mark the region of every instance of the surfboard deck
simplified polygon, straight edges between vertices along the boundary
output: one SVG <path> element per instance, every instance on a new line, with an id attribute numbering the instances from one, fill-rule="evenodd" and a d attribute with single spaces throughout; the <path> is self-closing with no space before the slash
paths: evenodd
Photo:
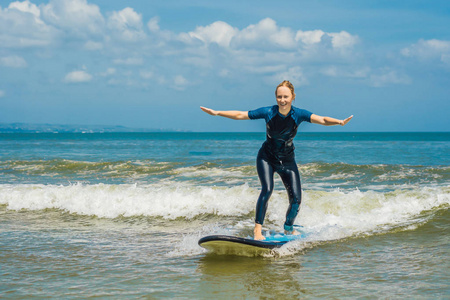
<path id="1" fill-rule="evenodd" d="M 224 235 L 217 235 L 205 236 L 198 241 L 199 245 L 207 250 L 216 254 L 227 255 L 252 256 L 262 256 L 266 254 L 270 254 L 274 249 L 281 247 L 290 241 L 297 240 L 306 236 L 304 234 L 296 235 L 275 234 L 275 235 L 266 236 L 264 240 L 255 240 L 252 238 L 247 238 Z"/>

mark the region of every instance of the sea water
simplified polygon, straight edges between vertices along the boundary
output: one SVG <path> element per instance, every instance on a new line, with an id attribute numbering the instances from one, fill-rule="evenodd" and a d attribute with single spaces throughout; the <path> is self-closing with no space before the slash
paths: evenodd
<path id="1" fill-rule="evenodd" d="M 86 298 L 90 297 L 137 298 L 238 298 L 247 299 L 270 298 L 401 298 L 444 299 L 450 296 L 449 279 L 450 133 L 299 133 L 295 141 L 297 161 L 302 179 L 303 196 L 301 209 L 296 221 L 309 236 L 303 240 L 290 242 L 267 257 L 236 257 L 212 255 L 196 244 L 201 236 L 216 234 L 252 236 L 256 200 L 259 193 L 259 183 L 255 166 L 255 156 L 265 137 L 263 133 L 0 133 L 0 298 Z M 289 199 L 277 174 L 274 189 L 263 228 L 265 232 L 282 230 Z"/>

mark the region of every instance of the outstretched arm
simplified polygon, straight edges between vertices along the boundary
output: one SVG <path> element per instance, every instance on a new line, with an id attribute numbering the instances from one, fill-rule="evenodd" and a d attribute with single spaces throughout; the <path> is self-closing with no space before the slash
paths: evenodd
<path id="1" fill-rule="evenodd" d="M 320 116 L 313 114 L 311 116 L 311 123 L 323 125 L 327 126 L 338 125 L 344 126 L 345 125 L 353 118 L 353 115 L 343 120 L 339 120 L 334 118 Z"/>
<path id="2" fill-rule="evenodd" d="M 216 116 L 220 116 L 236 120 L 249 120 L 248 113 L 247 111 L 218 111 L 204 107 L 200 107 L 203 111 L 211 115 Z"/>

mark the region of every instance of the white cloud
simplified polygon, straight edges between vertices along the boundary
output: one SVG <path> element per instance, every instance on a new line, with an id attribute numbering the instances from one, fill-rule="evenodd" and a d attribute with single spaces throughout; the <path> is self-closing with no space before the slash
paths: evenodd
<path id="1" fill-rule="evenodd" d="M 150 79 L 154 77 L 154 73 L 151 71 L 141 70 L 140 72 L 140 76 L 144 79 Z"/>
<path id="2" fill-rule="evenodd" d="M 337 77 L 358 78 L 366 78 L 369 76 L 370 72 L 371 71 L 369 67 L 354 66 L 346 67 L 338 67 L 334 65 L 332 65 L 321 69 L 320 73 L 327 76 L 332 77 Z"/>
<path id="3" fill-rule="evenodd" d="M 84 45 L 84 49 L 92 51 L 99 50 L 103 49 L 103 43 L 99 42 L 97 42 L 89 40 Z"/>
<path id="4" fill-rule="evenodd" d="M 64 81 L 68 83 L 75 83 L 88 82 L 92 80 L 92 75 L 83 70 L 77 70 L 79 71 L 74 71 L 69 73 L 65 76 Z"/>
<path id="5" fill-rule="evenodd" d="M 342 31 L 338 33 L 329 33 L 329 34 L 332 38 L 332 42 L 333 48 L 341 49 L 344 48 L 350 48 L 354 46 L 358 41 L 358 37 L 352 35 L 345 31 Z"/>
<path id="6" fill-rule="evenodd" d="M 178 90 L 183 90 L 187 87 L 189 83 L 187 79 L 181 75 L 176 75 L 173 81 L 174 85 L 174 88 Z"/>
<path id="7" fill-rule="evenodd" d="M 340 72 L 336 66 L 329 66 L 329 67 L 322 69 L 321 72 L 323 74 L 330 77 L 338 77 Z"/>
<path id="8" fill-rule="evenodd" d="M 144 62 L 145 61 L 141 58 L 128 58 L 126 59 L 117 59 L 113 60 L 114 64 L 123 65 L 142 65 Z"/>
<path id="9" fill-rule="evenodd" d="M 286 69 L 286 65 L 303 65 L 318 61 L 322 63 L 340 62 L 351 63 L 356 60 L 353 54 L 355 45 L 360 41 L 358 37 L 345 31 L 328 33 L 321 30 L 305 31 L 295 31 L 291 28 L 278 26 L 272 18 L 266 18 L 255 24 L 250 25 L 240 30 L 222 21 L 218 21 L 206 26 L 198 26 L 194 31 L 179 34 L 179 39 L 187 44 L 184 53 L 180 50 L 176 53 L 184 55 L 183 62 L 202 68 L 210 68 L 214 66 L 225 68 L 230 72 L 241 72 L 245 70 L 251 73 L 270 73 L 275 76 L 280 76 L 279 68 Z M 298 69 L 295 73 L 300 84 L 307 84 L 306 76 L 302 72 L 299 76 Z M 218 45 L 226 51 L 220 51 L 216 48 L 212 49 L 201 47 L 213 43 Z M 155 21 L 147 26 L 156 30 L 160 30 Z"/>
<path id="10" fill-rule="evenodd" d="M 283 71 L 286 70 L 286 66 L 277 64 L 278 65 L 272 65 L 254 66 L 250 66 L 246 68 L 246 70 L 254 74 L 269 74 L 278 73 Z"/>
<path id="11" fill-rule="evenodd" d="M 346 31 L 336 32 L 326 32 L 322 30 L 303 31 L 288 27 L 279 26 L 274 19 L 266 18 L 240 29 L 222 21 L 218 21 L 179 33 L 161 29 L 158 17 L 153 17 L 144 26 L 142 14 L 130 7 L 108 13 L 105 20 L 99 7 L 84 0 L 51 0 L 46 4 L 38 6 L 27 0 L 22 2 L 14 2 L 6 9 L 0 9 L 0 47 L 24 47 L 74 44 L 74 40 L 80 51 L 101 51 L 107 61 L 112 57 L 120 57 L 111 61 L 115 64 L 130 69 L 134 66 L 142 66 L 143 70 L 150 61 L 159 60 L 157 66 L 151 67 L 152 71 L 138 71 L 138 79 L 142 81 L 152 78 L 157 81 L 155 74 L 160 74 L 158 68 L 176 63 L 185 66 L 188 70 L 195 68 L 202 71 L 195 73 L 204 76 L 211 71 L 219 76 L 232 77 L 237 74 L 246 73 L 259 74 L 270 80 L 290 79 L 300 85 L 308 84 L 309 72 L 320 72 L 323 68 L 312 71 L 307 66 L 312 63 L 320 62 L 323 66 L 328 64 L 349 65 L 356 64 L 351 54 L 359 38 Z M 92 80 L 92 76 L 85 70 L 71 72 L 65 76 L 64 82 L 84 82 Z M 167 78 L 175 78 L 177 88 L 184 88 L 197 80 L 189 76 L 189 81 L 184 77 L 170 71 L 162 70 Z M 17 67 L 26 65 L 26 61 L 19 58 L 12 62 L 12 53 L 4 52 L 4 57 L 10 57 L 9 61 L 1 60 L 0 64 Z M 332 70 L 322 71 L 329 76 L 340 76 L 353 77 L 364 76 L 363 72 L 358 75 L 355 67 L 355 71 L 337 72 L 333 75 Z M 108 72 L 96 73 L 100 77 L 112 76 Z M 14 25 L 12 30 L 6 30 L 9 23 Z"/>
<path id="12" fill-rule="evenodd" d="M 399 84 L 406 85 L 411 84 L 412 81 L 410 77 L 404 74 L 400 74 L 396 71 L 389 68 L 385 68 L 381 70 L 376 74 L 373 74 L 369 76 L 370 81 L 370 85 L 374 86 L 375 87 L 381 87 L 394 84 Z"/>
<path id="13" fill-rule="evenodd" d="M 37 6 L 27 1 L 23 2 L 14 2 L 10 4 L 8 8 L 2 9 L 0 6 L 0 48 L 15 48 L 48 46 L 58 37 L 59 33 L 57 29 L 44 23 L 40 16 L 40 12 Z"/>
<path id="14" fill-rule="evenodd" d="M 16 9 L 22 12 L 27 12 L 33 14 L 37 19 L 38 17 L 38 22 L 43 22 L 39 19 L 40 17 L 40 10 L 36 5 L 32 3 L 28 0 L 22 2 L 18 1 L 10 3 L 8 7 L 10 9 Z"/>
<path id="15" fill-rule="evenodd" d="M 316 73 L 320 70 L 299 67 L 318 62 L 323 65 L 338 63 L 345 66 L 352 65 L 355 70 L 346 72 L 345 77 L 367 77 L 367 71 L 356 65 L 360 63 L 354 49 L 359 40 L 358 36 L 353 35 L 346 31 L 336 32 L 325 32 L 321 30 L 305 31 L 296 31 L 291 28 L 278 26 L 272 18 L 266 18 L 255 24 L 251 24 L 240 30 L 222 21 L 218 21 L 206 26 L 198 26 L 194 31 L 179 34 L 178 38 L 186 44 L 185 50 L 179 47 L 175 53 L 183 57 L 182 62 L 205 69 L 216 68 L 226 70 L 227 75 L 245 72 L 255 74 L 261 74 L 268 80 L 277 81 L 281 79 L 292 78 L 299 85 L 309 84 L 305 70 Z M 147 26 L 156 30 L 160 30 L 155 21 Z M 216 43 L 221 48 L 211 48 L 202 46 Z M 223 72 L 218 76 L 225 76 Z"/>
<path id="16" fill-rule="evenodd" d="M 230 70 L 226 69 L 223 69 L 219 71 L 218 74 L 221 77 L 229 77 L 230 73 L 231 74 Z"/>
<path id="17" fill-rule="evenodd" d="M 252 24 L 241 30 L 233 27 L 227 23 L 222 21 L 218 21 L 206 26 L 199 26 L 193 31 L 186 33 L 181 33 L 178 38 L 185 43 L 194 43 L 196 39 L 206 44 L 215 43 L 225 48 L 230 48 L 236 51 L 253 49 L 251 50 L 278 51 L 280 48 L 294 51 L 307 49 L 311 45 L 322 44 L 325 46 L 329 42 L 329 47 L 336 50 L 349 49 L 358 43 L 359 37 L 351 34 L 346 31 L 328 33 L 321 30 L 305 31 L 298 30 L 296 33 L 292 28 L 284 27 L 279 27 L 273 19 L 269 18 L 265 18 L 256 24 Z M 150 31 L 156 31 L 160 30 L 157 23 L 160 19 L 152 19 L 148 24 Z"/>
<path id="18" fill-rule="evenodd" d="M 160 31 L 160 27 L 159 24 L 160 18 L 158 17 L 152 17 L 147 24 L 148 29 L 152 32 L 156 32 Z"/>
<path id="19" fill-rule="evenodd" d="M 295 39 L 296 41 L 300 41 L 306 45 L 318 44 L 324 41 L 324 37 L 330 37 L 331 41 L 332 47 L 336 49 L 353 47 L 358 41 L 358 37 L 356 35 L 352 35 L 346 31 L 342 31 L 338 33 L 327 33 L 321 30 L 303 31 L 299 30 L 296 34 Z"/>
<path id="20" fill-rule="evenodd" d="M 450 58 L 450 41 L 433 39 L 429 40 L 425 40 L 421 39 L 416 43 L 408 47 L 401 50 L 401 54 L 407 57 L 416 58 L 420 60 L 426 61 L 430 60 L 437 59 L 446 64 L 450 63 L 449 56 Z"/>
<path id="21" fill-rule="evenodd" d="M 161 30 L 160 26 L 159 25 L 160 18 L 156 16 L 152 18 L 148 21 L 147 26 L 148 29 L 151 33 L 152 38 L 149 42 L 157 46 L 164 46 L 166 41 L 179 41 L 180 39 L 180 35 L 175 34 L 175 33 L 168 30 Z M 187 34 L 182 32 L 181 36 L 190 36 Z"/>
<path id="22" fill-rule="evenodd" d="M 16 55 L 12 55 L 12 56 L 1 57 L 0 60 L 0 65 L 13 68 L 23 68 L 27 67 L 27 64 L 24 58 L 21 57 Z"/>
<path id="23" fill-rule="evenodd" d="M 116 73 L 116 69 L 114 68 L 109 68 L 104 72 L 100 73 L 100 76 L 107 77 L 115 74 Z"/>
<path id="24" fill-rule="evenodd" d="M 222 21 L 218 21 L 206 26 L 198 26 L 195 31 L 187 33 L 190 38 L 198 39 L 207 44 L 212 43 L 216 43 L 223 47 L 229 47 L 231 39 L 235 36 L 238 31 L 237 29 Z"/>
<path id="25" fill-rule="evenodd" d="M 298 30 L 296 34 L 295 39 L 296 41 L 300 41 L 304 44 L 308 45 L 320 43 L 322 39 L 322 36 L 326 33 L 321 30 L 305 31 Z"/>
<path id="26" fill-rule="evenodd" d="M 360 41 L 357 35 L 352 35 L 346 31 L 342 31 L 337 33 L 333 32 L 328 33 L 321 30 L 305 31 L 298 30 L 296 34 L 295 40 L 300 42 L 303 46 L 302 54 L 306 57 L 313 57 L 317 55 L 323 57 L 324 55 L 329 56 L 334 53 L 340 55 L 348 55 L 356 44 Z"/>
<path id="27" fill-rule="evenodd" d="M 312 69 L 306 67 L 312 63 L 319 63 L 323 65 L 338 63 L 342 66 L 346 66 L 347 71 L 336 73 L 336 77 L 341 76 L 353 78 L 363 78 L 368 76 L 368 71 L 361 67 L 354 49 L 359 40 L 358 36 L 353 35 L 346 31 L 336 32 L 325 32 L 321 30 L 305 31 L 296 31 L 291 28 L 278 26 L 272 18 L 266 18 L 255 24 L 251 24 L 240 30 L 222 21 L 218 21 L 206 26 L 198 26 L 194 31 L 179 34 L 178 38 L 185 43 L 186 48 L 177 48 L 176 55 L 183 57 L 182 62 L 205 70 L 213 68 L 227 71 L 225 72 L 214 72 L 220 76 L 230 76 L 244 73 L 259 74 L 272 83 L 289 78 L 298 85 L 305 85 L 309 84 L 307 73 L 312 74 L 320 72 L 318 68 Z M 160 30 L 155 21 L 147 26 L 156 30 Z M 202 47 L 213 43 L 221 48 Z"/>
<path id="28" fill-rule="evenodd" d="M 320 70 L 320 73 L 324 75 L 329 77 L 342 78 L 349 78 L 359 80 L 362 82 L 368 83 L 370 86 L 377 87 L 382 87 L 390 85 L 408 85 L 412 83 L 412 79 L 407 75 L 389 67 L 382 68 L 377 70 L 373 70 L 367 66 L 339 66 L 331 65 Z"/>
<path id="29" fill-rule="evenodd" d="M 273 19 L 269 18 L 265 18 L 256 24 L 252 24 L 241 30 L 234 27 L 223 21 L 218 21 L 206 26 L 199 26 L 193 31 L 186 33 L 181 33 L 179 36 L 180 40 L 189 43 L 199 40 L 206 44 L 215 43 L 225 48 L 230 47 L 235 50 L 244 49 L 261 49 L 271 47 L 288 49 L 296 46 L 296 42 L 294 33 L 292 29 L 287 27 L 279 27 Z M 153 22 L 149 27 L 156 28 Z"/>
<path id="30" fill-rule="evenodd" d="M 284 81 L 282 80 L 287 80 L 291 81 L 294 85 L 295 86 L 301 86 L 308 85 L 309 83 L 308 79 L 307 79 L 302 70 L 299 66 L 295 66 L 297 67 L 292 67 L 284 71 L 276 73 L 275 75 L 269 77 L 268 79 L 269 79 L 271 84 L 275 84 Z"/>
<path id="31" fill-rule="evenodd" d="M 142 15 L 137 13 L 132 8 L 128 7 L 118 12 L 117 11 L 113 12 L 109 17 L 107 23 L 108 28 L 111 30 L 111 34 L 121 40 L 135 42 L 144 39 L 146 36 L 143 28 Z"/>
<path id="32" fill-rule="evenodd" d="M 254 25 L 250 25 L 237 33 L 232 42 L 232 45 L 237 48 L 244 47 L 258 47 L 256 48 L 271 46 L 286 48 L 291 48 L 295 46 L 295 37 L 293 32 L 290 28 L 282 27 L 278 27 L 275 21 L 271 18 L 267 18 Z"/>
<path id="33" fill-rule="evenodd" d="M 79 36 L 98 35 L 102 34 L 105 21 L 98 6 L 93 4 L 88 4 L 86 0 L 52 0 L 47 4 L 41 6 L 42 18 L 47 22 L 57 27 L 73 33 Z"/>
<path id="34" fill-rule="evenodd" d="M 106 82 L 110 85 L 119 85 L 123 83 L 119 80 L 114 78 L 113 78 L 110 79 Z"/>

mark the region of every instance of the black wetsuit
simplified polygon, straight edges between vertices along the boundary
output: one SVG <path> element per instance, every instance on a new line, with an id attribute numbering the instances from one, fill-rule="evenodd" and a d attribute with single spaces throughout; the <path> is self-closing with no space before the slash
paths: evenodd
<path id="1" fill-rule="evenodd" d="M 289 207 L 286 214 L 286 220 L 283 228 L 288 231 L 293 231 L 293 224 L 298 213 L 301 201 L 301 184 L 300 177 L 295 158 L 293 140 L 297 132 L 298 127 L 302 121 L 311 122 L 311 117 L 312 113 L 306 110 L 297 108 L 293 106 L 287 116 L 283 116 L 278 109 L 278 104 L 270 107 L 265 107 L 247 112 L 250 119 L 260 119 L 264 118 L 266 122 L 266 139 L 258 153 L 257 160 L 257 170 L 262 186 L 261 192 L 257 202 L 255 223 L 263 225 L 269 199 L 272 193 L 274 186 L 274 171 L 279 174 L 284 184 L 289 196 Z"/>

